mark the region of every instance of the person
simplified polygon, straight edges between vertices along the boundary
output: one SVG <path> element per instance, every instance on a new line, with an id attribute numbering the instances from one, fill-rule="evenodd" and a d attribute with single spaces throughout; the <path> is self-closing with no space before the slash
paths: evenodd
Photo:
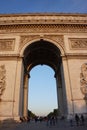
<path id="1" fill-rule="evenodd" d="M 81 124 L 84 125 L 84 120 L 85 122 L 84 117 L 82 113 L 80 118 L 81 120 Z"/>
<path id="2" fill-rule="evenodd" d="M 55 117 L 53 115 L 52 120 L 52 125 L 55 125 Z"/>
<path id="3" fill-rule="evenodd" d="M 49 126 L 49 117 L 46 117 L 46 123 L 47 121 L 46 125 Z"/>
<path id="4" fill-rule="evenodd" d="M 78 127 L 80 119 L 79 117 L 76 113 L 75 116 L 75 120 Z"/>
<path id="5" fill-rule="evenodd" d="M 73 117 L 71 113 L 70 120 L 70 126 L 73 126 Z"/>
<path id="6" fill-rule="evenodd" d="M 30 122 L 30 119 L 28 115 L 27 120 L 27 122 Z"/>
<path id="7" fill-rule="evenodd" d="M 52 117 L 50 117 L 49 122 L 50 122 L 50 126 L 52 126 Z"/>

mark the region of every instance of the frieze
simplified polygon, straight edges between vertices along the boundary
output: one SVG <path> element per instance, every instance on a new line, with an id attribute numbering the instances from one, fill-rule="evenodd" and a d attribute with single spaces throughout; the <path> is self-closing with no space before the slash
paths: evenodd
<path id="1" fill-rule="evenodd" d="M 37 24 L 39 25 L 35 24 L 31 24 L 27 25 L 28 24 L 24 25 L 4 25 L 0 26 L 0 34 L 4 33 L 2 34 L 11 33 L 76 33 L 76 32 L 80 33 L 84 32 L 83 33 L 87 32 L 87 25 L 73 25 L 59 24 L 54 24 L 56 25 L 52 24 L 54 25 L 50 24 Z"/>
<path id="2" fill-rule="evenodd" d="M 87 49 L 87 39 L 85 38 L 81 38 L 77 39 L 69 39 L 70 43 L 70 48 L 73 49 Z"/>
<path id="3" fill-rule="evenodd" d="M 15 42 L 14 41 L 16 40 L 12 39 L 0 39 L 0 51 L 13 51 L 14 50 L 14 46 Z"/>
<path id="4" fill-rule="evenodd" d="M 6 85 L 6 72 L 5 65 L 0 65 L 0 98 L 1 100 L 1 95 L 2 95 L 5 89 Z"/>

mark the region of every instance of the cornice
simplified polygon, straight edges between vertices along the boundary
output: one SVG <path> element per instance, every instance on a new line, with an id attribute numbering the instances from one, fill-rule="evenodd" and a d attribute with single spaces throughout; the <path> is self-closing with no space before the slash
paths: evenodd
<path id="1" fill-rule="evenodd" d="M 74 58 L 79 59 L 84 59 L 82 58 L 87 59 L 87 53 L 64 53 L 66 54 L 61 57 L 65 57 L 69 59 L 74 59 L 72 58 L 76 59 Z"/>
<path id="2" fill-rule="evenodd" d="M 75 59 L 73 60 L 77 59 L 76 60 L 78 59 L 80 60 L 83 59 L 81 60 L 85 59 L 86 60 L 87 59 L 87 55 L 83 56 L 79 55 L 62 55 L 61 58 L 62 56 L 62 60 L 70 60 Z"/>
<path id="3" fill-rule="evenodd" d="M 0 58 L 5 57 L 20 57 L 20 55 L 18 54 L 0 54 Z"/>
<path id="4" fill-rule="evenodd" d="M 5 33 L 3 34 L 8 33 L 24 33 L 22 32 L 29 33 L 37 33 L 35 32 L 40 33 L 59 33 L 57 32 L 62 33 L 67 33 L 65 32 L 70 33 L 72 32 L 73 33 L 79 32 L 77 33 L 87 33 L 87 24 L 68 24 L 70 25 L 64 24 L 20 24 L 22 25 L 16 24 L 18 25 L 1 25 L 0 28 L 0 34 Z"/>
<path id="5" fill-rule="evenodd" d="M 45 13 L 39 14 L 41 13 L 36 13 L 34 14 L 10 14 L 8 15 L 4 14 L 0 15 L 0 25 L 13 25 L 18 24 L 16 25 L 21 24 L 87 24 L 87 14 L 65 14 L 49 13 Z"/>

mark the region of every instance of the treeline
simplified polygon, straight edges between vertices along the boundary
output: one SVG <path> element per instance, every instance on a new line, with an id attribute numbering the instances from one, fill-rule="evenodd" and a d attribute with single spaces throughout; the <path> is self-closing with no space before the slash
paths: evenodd
<path id="1" fill-rule="evenodd" d="M 28 110 L 28 117 L 33 118 L 37 117 L 36 116 L 32 111 Z"/>
<path id="2" fill-rule="evenodd" d="M 49 118 L 53 116 L 57 117 L 59 114 L 59 113 L 58 109 L 54 109 L 52 113 L 51 111 L 47 116 L 48 118 L 49 116 Z"/>
<path id="3" fill-rule="evenodd" d="M 51 111 L 46 117 L 50 117 L 55 116 L 56 118 L 59 114 L 59 113 L 58 109 L 54 109 L 52 113 Z M 28 110 L 28 117 L 34 119 L 35 117 L 39 117 L 32 112 L 33 111 Z"/>

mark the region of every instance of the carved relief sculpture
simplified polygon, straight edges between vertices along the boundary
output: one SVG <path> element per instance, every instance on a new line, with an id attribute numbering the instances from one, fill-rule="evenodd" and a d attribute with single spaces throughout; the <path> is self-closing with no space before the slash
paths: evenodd
<path id="1" fill-rule="evenodd" d="M 73 49 L 87 49 L 87 39 L 83 38 L 84 39 L 78 38 L 80 39 L 70 39 L 70 48 Z"/>
<path id="2" fill-rule="evenodd" d="M 14 49 L 14 39 L 0 39 L 0 51 L 13 51 Z"/>
<path id="3" fill-rule="evenodd" d="M 5 65 L 1 65 L 0 68 L 0 100 L 1 98 L 1 94 L 2 96 L 4 89 L 5 91 L 6 81 L 6 72 Z"/>
<path id="4" fill-rule="evenodd" d="M 85 97 L 83 98 L 86 99 L 87 99 L 87 63 L 83 63 L 85 64 L 82 64 L 81 68 L 80 81 L 81 86 L 81 90 Z"/>

